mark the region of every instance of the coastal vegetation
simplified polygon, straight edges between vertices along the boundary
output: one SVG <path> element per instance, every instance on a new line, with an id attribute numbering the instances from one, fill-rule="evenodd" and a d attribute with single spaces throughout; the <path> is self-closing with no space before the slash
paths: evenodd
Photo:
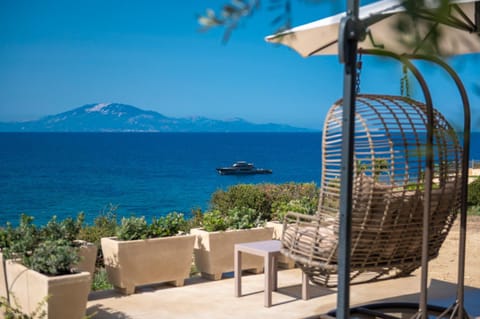
<path id="1" fill-rule="evenodd" d="M 224 190 L 217 190 L 211 196 L 208 210 L 194 209 L 188 214 L 174 212 L 152 219 L 149 224 L 142 215 L 119 218 L 116 207 L 112 206 L 105 212 L 100 213 L 90 224 L 85 223 L 85 217 L 83 213 L 59 221 L 55 216 L 44 225 L 35 225 L 33 217 L 22 214 L 17 227 L 9 223 L 0 228 L 0 248 L 5 258 L 15 258 L 27 267 L 51 276 L 70 273 L 74 269 L 73 265 L 79 261 L 77 239 L 95 244 L 100 247 L 101 238 L 117 236 L 121 240 L 172 236 L 189 233 L 192 228 L 202 228 L 208 231 L 225 231 L 231 229 L 247 229 L 261 226 L 272 220 L 282 220 L 284 215 L 289 211 L 313 214 L 317 208 L 319 188 L 313 183 L 286 183 L 284 184 L 236 184 Z M 97 252 L 95 274 L 92 281 L 92 290 L 112 289 L 112 287 L 107 278 L 101 248 Z M 480 178 L 469 184 L 468 200 L 469 214 L 480 215 Z"/>
<path id="2" fill-rule="evenodd" d="M 468 206 L 480 206 L 480 178 L 478 178 L 471 182 L 468 186 L 468 193 L 467 202 Z"/>
<path id="3" fill-rule="evenodd" d="M 264 184 L 240 184 L 234 185 L 225 190 L 218 190 L 212 194 L 210 201 L 210 210 L 202 214 L 198 214 L 194 215 L 195 223 L 190 224 L 191 228 L 201 227 L 207 231 L 223 231 L 229 229 L 247 229 L 262 226 L 268 221 L 275 220 L 282 220 L 287 211 L 293 211 L 302 212 L 310 214 L 314 213 L 318 204 L 318 189 L 315 183 L 294 183 L 274 184 L 266 183 Z"/>
<path id="4" fill-rule="evenodd" d="M 80 260 L 78 253 L 79 243 L 76 241 L 84 220 L 84 214 L 79 214 L 76 219 L 67 218 L 59 222 L 55 215 L 51 219 L 45 226 L 41 227 L 35 226 L 33 217 L 22 214 L 20 220 L 18 227 L 13 227 L 8 223 L 5 228 L 0 228 L 0 248 L 5 258 L 19 260 L 26 267 L 46 275 L 53 276 L 67 274 L 74 272 L 73 265 L 77 264 Z"/>
<path id="5" fill-rule="evenodd" d="M 210 231 L 218 231 L 230 229 L 246 229 L 260 226 L 270 220 L 281 220 L 288 210 L 315 212 L 318 200 L 318 187 L 313 183 L 286 183 L 284 184 L 240 184 L 232 186 L 225 190 L 218 190 L 212 194 L 210 201 L 210 209 L 204 213 L 199 209 L 193 210 L 187 218 L 182 213 L 172 212 L 164 216 L 155 218 L 149 223 L 141 216 L 124 217 L 119 221 L 117 214 L 117 207 L 113 206 L 98 215 L 90 224 L 86 224 L 84 214 L 80 213 L 74 218 L 70 217 L 60 221 L 55 216 L 43 226 L 35 225 L 33 217 L 22 214 L 18 226 L 14 227 L 9 223 L 0 228 L 0 248 L 6 258 L 19 258 L 25 266 L 32 267 L 42 273 L 50 275 L 58 275 L 70 272 L 73 264 L 79 262 L 76 240 L 81 240 L 92 243 L 99 247 L 101 238 L 116 236 L 124 240 L 169 236 L 180 233 L 188 233 L 190 229 L 202 227 Z M 106 280 L 102 250 L 98 248 L 96 262 L 96 269 L 92 284 L 94 290 L 112 288 Z"/>
<path id="6" fill-rule="evenodd" d="M 468 185 L 468 194 L 467 198 L 468 212 L 469 215 L 475 215 L 480 216 L 480 179 L 478 176 L 475 180 Z"/>
<path id="7" fill-rule="evenodd" d="M 211 195 L 210 206 L 212 210 L 226 211 L 236 208 L 248 208 L 256 210 L 262 220 L 281 220 L 288 209 L 295 207 L 313 213 L 316 209 L 318 205 L 318 196 L 319 190 L 315 183 L 292 183 L 276 184 L 267 183 L 263 184 L 240 184 L 234 185 L 225 190 L 218 190 Z"/>

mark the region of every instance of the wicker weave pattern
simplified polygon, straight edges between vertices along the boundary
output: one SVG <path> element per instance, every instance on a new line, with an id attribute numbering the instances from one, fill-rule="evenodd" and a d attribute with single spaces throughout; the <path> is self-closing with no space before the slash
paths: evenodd
<path id="1" fill-rule="evenodd" d="M 356 106 L 352 225 L 351 283 L 408 274 L 420 266 L 421 254 L 422 221 L 424 200 L 424 180 L 426 140 L 426 108 L 424 104 L 405 97 L 378 95 L 357 95 Z M 318 212 L 314 217 L 290 212 L 285 218 L 282 242 L 283 246 L 282 252 L 296 261 L 315 283 L 330 286 L 336 285 L 337 260 L 341 161 L 341 137 L 342 101 L 338 101 L 329 109 L 323 130 L 322 171 L 321 189 Z M 434 156 L 433 189 L 431 195 L 429 250 L 429 259 L 435 258 L 453 223 L 460 206 L 461 176 L 461 160 L 462 152 L 456 133 L 441 114 L 434 110 Z"/>

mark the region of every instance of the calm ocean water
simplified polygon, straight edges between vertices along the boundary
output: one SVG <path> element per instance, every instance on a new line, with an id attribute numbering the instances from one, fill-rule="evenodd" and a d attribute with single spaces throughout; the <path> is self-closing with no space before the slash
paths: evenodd
<path id="1" fill-rule="evenodd" d="M 0 226 L 9 221 L 16 225 L 22 212 L 34 216 L 37 224 L 43 224 L 56 214 L 59 218 L 74 216 L 81 211 L 85 212 L 88 223 L 111 204 L 118 206 L 117 215 L 122 216 L 145 215 L 149 221 L 152 216 L 160 216 L 172 211 L 184 212 L 188 215 L 193 208 L 207 209 L 210 196 L 215 191 L 239 183 L 255 183 L 314 182 L 318 185 L 320 181 L 321 161 L 321 133 L 0 133 Z M 272 175 L 234 176 L 222 176 L 217 174 L 215 167 L 230 165 L 238 159 L 253 162 L 256 166 L 274 170 Z M 480 133 L 473 133 L 470 158 L 480 160 Z"/>
<path id="2" fill-rule="evenodd" d="M 255 183 L 314 182 L 319 184 L 321 156 L 321 133 L 0 133 L 0 226 L 8 221 L 17 224 L 20 213 L 32 215 L 39 224 L 45 223 L 53 215 L 63 218 L 67 216 L 74 216 L 81 211 L 85 212 L 88 223 L 111 204 L 118 206 L 118 216 L 145 215 L 149 221 L 152 216 L 160 216 L 172 211 L 179 211 L 189 214 L 192 208 L 208 209 L 208 202 L 213 191 L 239 183 Z M 274 170 L 272 175 L 234 176 L 221 176 L 216 173 L 215 167 L 230 165 L 238 159 L 253 162 L 256 166 Z"/>

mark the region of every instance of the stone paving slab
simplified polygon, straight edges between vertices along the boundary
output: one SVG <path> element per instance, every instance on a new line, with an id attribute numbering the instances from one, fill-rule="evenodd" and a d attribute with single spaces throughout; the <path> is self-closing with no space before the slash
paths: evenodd
<path id="1" fill-rule="evenodd" d="M 228 278 L 217 281 L 209 281 L 199 278 L 188 279 L 184 287 L 175 287 L 167 285 L 146 286 L 138 288 L 135 294 L 124 296 L 113 291 L 94 292 L 90 294 L 87 310 L 87 314 L 97 313 L 93 318 L 104 319 L 118 318 L 133 319 L 166 318 L 193 318 L 197 319 L 210 318 L 246 318 L 250 319 L 263 318 L 312 318 L 325 313 L 335 308 L 338 290 L 314 286 L 311 290 L 311 297 L 308 301 L 301 300 L 301 271 L 297 269 L 279 270 L 279 291 L 272 293 L 273 305 L 269 308 L 263 307 L 263 274 L 253 275 L 247 275 L 242 278 L 243 297 L 234 297 L 234 285 L 233 278 Z M 390 301 L 418 302 L 420 285 L 418 276 L 409 277 L 351 286 L 351 305 Z M 455 284 L 440 280 L 432 279 L 429 286 L 429 303 L 444 306 L 449 306 L 455 301 L 456 289 Z M 467 287 L 465 307 L 472 318 L 480 318 L 480 288 Z"/>

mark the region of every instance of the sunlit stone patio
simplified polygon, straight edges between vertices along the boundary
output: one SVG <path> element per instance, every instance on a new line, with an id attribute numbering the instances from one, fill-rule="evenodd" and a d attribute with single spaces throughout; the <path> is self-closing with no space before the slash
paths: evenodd
<path id="1" fill-rule="evenodd" d="M 301 273 L 299 269 L 280 270 L 278 276 L 278 291 L 272 294 L 273 305 L 269 309 L 263 306 L 264 297 L 263 292 L 264 279 L 263 274 L 253 275 L 245 275 L 242 279 L 242 298 L 234 297 L 234 281 L 231 275 L 219 281 L 210 281 L 199 278 L 190 278 L 182 288 L 166 285 L 144 286 L 137 289 L 136 294 L 124 296 L 113 291 L 91 292 L 87 308 L 87 314 L 97 313 L 93 318 L 143 318 L 277 318 L 308 318 L 323 314 L 335 308 L 336 302 L 336 289 L 321 288 L 315 286 L 311 288 L 311 297 L 308 301 L 301 300 Z M 440 252 L 440 256 L 430 263 L 429 304 L 448 306 L 454 302 L 456 294 L 456 250 L 458 246 L 458 224 L 455 224 Z M 415 302 L 419 301 L 420 272 L 416 271 L 412 276 L 404 278 L 351 286 L 351 305 L 357 305 L 387 301 Z M 480 318 L 480 286 L 479 269 L 480 227 L 470 227 L 467 245 L 467 265 L 465 279 L 466 309 L 471 318 Z"/>

